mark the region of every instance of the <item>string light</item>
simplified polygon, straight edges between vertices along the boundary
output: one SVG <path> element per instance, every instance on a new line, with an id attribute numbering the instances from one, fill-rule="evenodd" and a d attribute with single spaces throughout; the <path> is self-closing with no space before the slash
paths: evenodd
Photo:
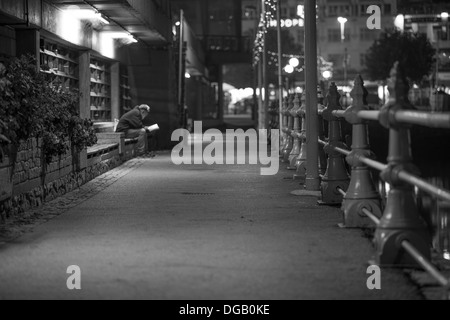
<path id="1" fill-rule="evenodd" d="M 265 0 L 264 3 L 265 8 L 264 13 L 261 13 L 260 20 L 256 37 L 254 44 L 253 54 L 253 58 L 254 66 L 261 60 L 261 55 L 264 49 L 264 42 L 265 34 L 267 34 L 270 23 L 274 18 L 277 10 L 277 0 Z"/>
<path id="2" fill-rule="evenodd" d="M 256 37 L 254 44 L 253 55 L 253 65 L 255 66 L 262 60 L 261 56 L 264 49 L 264 43 L 265 35 L 270 27 L 270 22 L 275 19 L 277 11 L 277 1 L 281 0 L 264 0 L 265 10 L 265 14 L 261 12 L 260 20 Z M 305 67 L 304 63 L 305 55 L 286 54 L 282 54 L 282 58 L 288 60 L 295 58 L 299 60 L 301 64 L 294 70 L 300 72 L 304 71 Z M 318 61 L 321 71 L 333 71 L 333 63 L 326 61 L 322 56 L 318 56 Z M 279 66 L 278 56 L 278 52 L 267 51 L 268 66 L 269 65 Z"/>

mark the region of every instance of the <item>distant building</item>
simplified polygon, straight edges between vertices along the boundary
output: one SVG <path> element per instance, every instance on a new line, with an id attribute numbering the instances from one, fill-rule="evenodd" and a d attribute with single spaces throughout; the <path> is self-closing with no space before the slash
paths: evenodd
<path id="1" fill-rule="evenodd" d="M 404 30 L 426 34 L 428 38 L 437 51 L 438 64 L 436 66 L 431 78 L 433 87 L 447 87 L 447 92 L 450 93 L 450 37 L 449 24 L 450 2 L 446 1 L 431 1 L 399 0 L 399 14 L 403 14 L 404 26 Z"/>

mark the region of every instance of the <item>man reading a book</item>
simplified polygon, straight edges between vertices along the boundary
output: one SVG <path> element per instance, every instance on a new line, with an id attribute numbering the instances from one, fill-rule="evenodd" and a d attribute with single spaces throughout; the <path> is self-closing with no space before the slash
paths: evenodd
<path id="1" fill-rule="evenodd" d="M 131 139 L 138 138 L 138 142 L 137 146 L 138 152 L 138 156 L 144 155 L 147 151 L 147 130 L 143 124 L 143 120 L 149 115 L 150 111 L 150 106 L 143 104 L 136 107 L 122 116 L 117 126 L 116 132 L 121 132 L 125 133 L 125 139 Z"/>

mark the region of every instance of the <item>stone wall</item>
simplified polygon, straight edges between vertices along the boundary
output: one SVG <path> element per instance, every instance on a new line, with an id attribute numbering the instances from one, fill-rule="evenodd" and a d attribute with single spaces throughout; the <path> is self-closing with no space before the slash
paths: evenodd
<path id="1" fill-rule="evenodd" d="M 60 157 L 54 157 L 51 163 L 47 165 L 45 175 L 43 172 L 43 164 L 41 152 L 41 144 L 39 140 L 35 139 L 30 140 L 21 144 L 18 150 L 16 159 L 14 169 L 10 166 L 10 159 L 6 158 L 0 164 L 0 224 L 10 218 L 18 218 L 25 214 L 29 209 L 38 207 L 47 202 L 74 190 L 97 177 L 122 164 L 124 162 L 118 152 L 111 153 L 89 164 L 84 168 L 77 170 L 70 152 Z M 11 180 L 11 170 L 14 170 L 13 173 Z M 76 159 L 80 155 L 75 155 Z"/>

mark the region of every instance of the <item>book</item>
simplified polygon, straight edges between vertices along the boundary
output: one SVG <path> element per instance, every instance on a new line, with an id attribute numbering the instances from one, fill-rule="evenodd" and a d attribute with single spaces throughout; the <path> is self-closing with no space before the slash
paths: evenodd
<path id="1" fill-rule="evenodd" d="M 152 132 L 160 129 L 158 125 L 159 124 L 155 124 L 155 125 L 145 127 L 146 130 L 150 132 Z"/>

